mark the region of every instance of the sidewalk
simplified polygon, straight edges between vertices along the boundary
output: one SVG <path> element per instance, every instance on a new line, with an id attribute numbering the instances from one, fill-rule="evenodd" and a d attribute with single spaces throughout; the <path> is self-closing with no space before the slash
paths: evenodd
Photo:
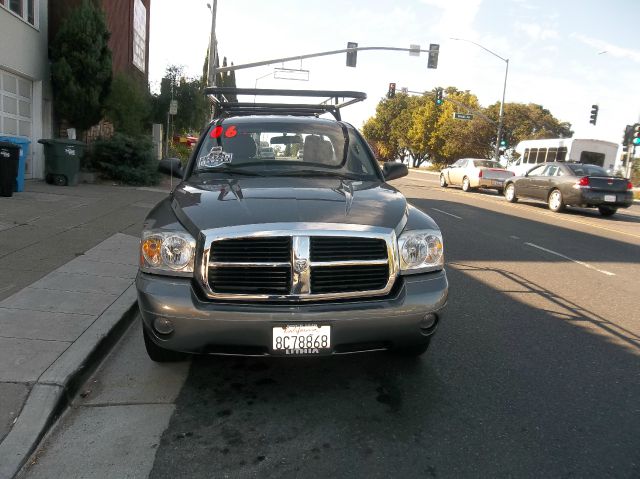
<path id="1" fill-rule="evenodd" d="M 38 182 L 27 182 L 26 191 L 0 201 L 0 478 L 11 478 L 27 459 L 59 412 L 64 408 L 69 391 L 81 378 L 83 371 L 97 359 L 116 331 L 135 313 L 136 294 L 133 284 L 137 270 L 138 240 L 144 218 L 149 210 L 168 193 L 168 188 L 142 188 L 96 185 L 80 185 L 76 187 L 57 187 Z"/>

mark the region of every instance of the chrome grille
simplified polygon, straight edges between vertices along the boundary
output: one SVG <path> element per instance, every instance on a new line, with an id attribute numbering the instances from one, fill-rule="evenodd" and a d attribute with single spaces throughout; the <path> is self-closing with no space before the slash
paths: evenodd
<path id="1" fill-rule="evenodd" d="M 240 238 L 218 241 L 215 244 L 211 249 L 210 261 L 221 262 L 290 262 L 291 256 L 291 237 L 261 237 L 257 238 Z"/>
<path id="2" fill-rule="evenodd" d="M 383 239 L 371 238 L 345 237 L 312 237 L 310 243 L 310 257 L 311 261 L 333 261 L 356 260 L 364 260 L 387 259 L 387 247 L 386 243 Z"/>
<path id="3" fill-rule="evenodd" d="M 328 228 L 321 228 L 316 224 L 296 224 L 255 225 L 204 232 L 204 249 L 198 259 L 202 283 L 206 293 L 211 299 L 286 301 L 302 301 L 379 296 L 389 293 L 397 276 L 397 248 L 394 230 L 356 225 L 322 225 Z"/>
<path id="4" fill-rule="evenodd" d="M 285 267 L 261 268 L 245 267 L 224 267 L 222 268 L 210 268 L 209 273 L 209 284 L 212 290 L 223 293 L 242 294 L 254 294 L 285 295 L 289 292 L 291 283 L 291 267 Z"/>
<path id="5" fill-rule="evenodd" d="M 360 266 L 318 267 L 311 267 L 311 292 L 315 294 L 324 293 L 335 293 L 355 291 L 366 291 L 382 289 L 386 285 L 388 278 L 388 265 L 362 265 Z"/>

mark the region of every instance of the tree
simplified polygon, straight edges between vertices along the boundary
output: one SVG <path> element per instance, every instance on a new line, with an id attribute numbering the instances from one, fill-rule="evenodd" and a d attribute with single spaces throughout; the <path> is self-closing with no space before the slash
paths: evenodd
<path id="1" fill-rule="evenodd" d="M 173 118 L 174 131 L 178 133 L 199 133 L 208 123 L 210 115 L 210 109 L 208 101 L 204 93 L 204 84 L 201 78 L 189 78 L 184 76 L 183 66 L 172 65 L 167 67 L 165 74 L 161 81 L 160 93 L 152 96 L 153 112 L 153 120 L 157 123 L 165 123 L 171 99 L 178 100 L 178 112 Z"/>
<path id="2" fill-rule="evenodd" d="M 147 88 L 143 87 L 139 82 L 124 74 L 119 74 L 114 77 L 112 84 L 110 93 L 105 104 L 105 112 L 106 116 L 114 125 L 116 131 L 129 135 L 136 136 L 142 134 L 148 127 L 151 114 L 151 102 L 150 95 Z"/>
<path id="3" fill-rule="evenodd" d="M 55 107 L 59 116 L 68 121 L 70 125 L 84 131 L 101 121 L 105 101 L 109 93 L 112 77 L 111 52 L 108 47 L 109 34 L 104 12 L 89 0 L 84 0 L 80 6 L 72 10 L 62 24 L 51 46 L 51 62 L 52 82 Z"/>
<path id="4" fill-rule="evenodd" d="M 368 142 L 371 144 L 381 161 L 392 161 L 399 158 L 403 160 L 406 146 L 401 143 L 398 132 L 403 126 L 403 121 L 407 120 L 407 113 L 409 105 L 409 97 L 405 94 L 397 94 L 395 97 L 381 100 L 376 109 L 376 115 L 365 122 L 363 129 L 363 133 Z"/>

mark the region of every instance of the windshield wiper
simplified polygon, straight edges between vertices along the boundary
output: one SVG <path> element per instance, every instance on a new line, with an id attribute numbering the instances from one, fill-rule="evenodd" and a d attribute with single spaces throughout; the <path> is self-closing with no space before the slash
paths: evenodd
<path id="1" fill-rule="evenodd" d="M 348 174 L 341 172 L 326 171 L 310 170 L 305 171 L 298 171 L 276 172 L 270 173 L 274 176 L 293 176 L 300 177 L 307 176 L 312 177 L 316 176 L 331 177 L 350 180 L 362 180 L 362 178 L 357 176 Z"/>
<path id="2" fill-rule="evenodd" d="M 223 173 L 228 175 L 245 176 L 264 177 L 265 175 L 260 173 L 232 168 L 227 168 L 214 167 L 210 168 L 207 168 L 196 170 L 199 173 Z"/>

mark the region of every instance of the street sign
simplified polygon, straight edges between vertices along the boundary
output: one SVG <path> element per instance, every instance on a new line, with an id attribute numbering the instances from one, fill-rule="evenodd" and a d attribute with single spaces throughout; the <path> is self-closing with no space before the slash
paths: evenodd
<path id="1" fill-rule="evenodd" d="M 473 119 L 473 114 L 458 113 L 454 113 L 453 117 L 454 119 L 465 120 L 469 120 Z"/>
<path id="2" fill-rule="evenodd" d="M 177 100 L 171 100 L 169 110 L 169 114 L 172 115 L 177 115 L 178 104 Z"/>
<path id="3" fill-rule="evenodd" d="M 410 46 L 410 53 L 409 51 L 410 56 L 420 56 L 420 45 L 416 45 L 412 44 Z"/>

